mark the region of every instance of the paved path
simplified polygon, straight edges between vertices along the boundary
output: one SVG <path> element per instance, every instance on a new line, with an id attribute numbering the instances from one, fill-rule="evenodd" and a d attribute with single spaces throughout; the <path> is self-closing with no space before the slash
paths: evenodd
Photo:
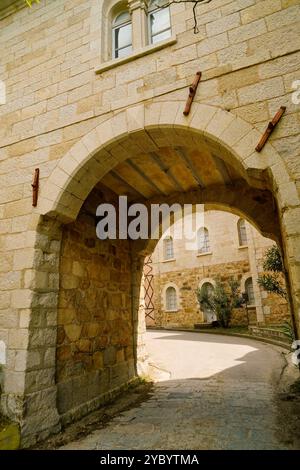
<path id="1" fill-rule="evenodd" d="M 153 362 L 159 365 L 164 370 L 155 386 L 153 396 L 141 405 L 123 413 L 103 429 L 95 431 L 88 436 L 65 446 L 64 449 L 195 449 L 282 449 L 289 448 L 280 442 L 278 431 L 282 425 L 279 418 L 275 398 L 276 388 L 284 362 L 280 348 L 248 339 L 207 334 L 156 331 L 147 333 L 148 348 Z"/>

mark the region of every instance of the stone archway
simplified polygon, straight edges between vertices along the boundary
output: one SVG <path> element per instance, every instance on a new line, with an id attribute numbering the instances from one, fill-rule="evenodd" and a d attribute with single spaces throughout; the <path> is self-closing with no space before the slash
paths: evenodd
<path id="1" fill-rule="evenodd" d="M 148 152 L 167 142 L 172 145 L 186 143 L 186 131 L 194 132 L 193 138 L 208 142 L 216 151 L 221 150 L 223 160 L 237 167 L 247 182 L 251 181 L 257 187 L 263 187 L 266 176 L 270 179 L 280 208 L 287 206 L 291 198 L 297 199 L 296 192 L 290 187 L 288 192 L 286 186 L 292 182 L 285 167 L 283 160 L 271 145 L 267 144 L 261 154 L 257 154 L 254 149 L 261 134 L 248 123 L 228 112 L 212 106 L 195 103 L 189 117 L 182 116 L 183 101 L 167 101 L 158 103 L 142 104 L 117 113 L 96 127 L 70 149 L 51 174 L 44 188 L 42 188 L 38 212 L 42 214 L 54 215 L 64 221 L 75 220 L 80 208 L 93 186 L 107 173 L 121 161 L 128 158 L 128 153 Z"/>
<path id="2" fill-rule="evenodd" d="M 129 154 L 137 154 L 143 152 L 150 152 L 167 142 L 171 145 L 185 145 L 187 141 L 187 131 L 196 145 L 206 142 L 213 151 L 222 152 L 222 160 L 238 170 L 250 187 L 264 189 L 267 182 L 279 212 L 279 221 L 286 272 L 290 282 L 292 294 L 290 298 L 298 323 L 300 303 L 299 282 L 299 269 L 297 261 L 297 253 L 299 245 L 296 222 L 299 218 L 299 210 L 300 200 L 295 183 L 289 174 L 279 153 L 268 143 L 260 154 L 254 151 L 255 146 L 260 138 L 260 133 L 250 124 L 228 112 L 216 107 L 195 102 L 189 116 L 185 117 L 182 113 L 184 102 L 168 100 L 137 105 L 117 113 L 110 117 L 90 132 L 70 149 L 52 173 L 41 193 L 41 198 L 38 210 L 40 214 L 52 216 L 64 222 L 74 221 L 91 188 L 119 163 L 127 159 Z M 244 209 L 240 211 L 263 232 L 265 231 L 255 223 L 260 214 L 250 217 Z M 231 196 L 229 206 L 233 207 L 244 199 L 238 198 L 234 202 Z"/>
<path id="3" fill-rule="evenodd" d="M 190 116 L 186 117 L 182 115 L 183 101 L 165 101 L 138 105 L 117 113 L 99 125 L 72 147 L 54 170 L 41 193 L 41 200 L 38 208 L 39 213 L 57 217 L 64 222 L 75 220 L 79 210 L 93 186 L 119 162 L 127 159 L 129 153 L 149 152 L 168 142 L 172 145 L 186 144 L 186 131 L 192 132 L 196 144 L 207 142 L 216 152 L 221 151 L 223 160 L 238 170 L 250 187 L 264 188 L 267 180 L 280 214 L 280 229 L 284 237 L 283 250 L 287 274 L 290 279 L 292 295 L 290 299 L 294 306 L 294 310 L 298 319 L 300 301 L 297 258 L 298 238 L 295 222 L 299 216 L 299 196 L 294 182 L 290 176 L 279 153 L 268 143 L 259 155 L 254 149 L 260 137 L 260 133 L 250 124 L 228 112 L 217 107 L 194 103 Z M 255 226 L 258 215 L 249 219 Z M 235 207 L 232 198 L 229 205 Z"/>
<path id="4" fill-rule="evenodd" d="M 60 283 L 61 239 L 69 229 L 62 231 L 62 223 L 71 229 L 94 186 L 130 156 L 157 154 L 162 148 L 195 149 L 205 147 L 221 166 L 220 172 L 224 171 L 222 183 L 210 185 L 158 196 L 148 197 L 148 205 L 153 201 L 203 202 L 211 207 L 226 208 L 249 219 L 263 233 L 281 242 L 290 280 L 293 308 L 299 329 L 300 276 L 297 261 L 297 248 L 299 241 L 296 224 L 300 203 L 294 182 L 290 178 L 282 159 L 269 143 L 259 155 L 253 150 L 260 137 L 260 133 L 249 124 L 230 113 L 215 107 L 194 103 L 190 116 L 184 117 L 181 112 L 185 104 L 181 101 L 166 101 L 139 105 L 113 115 L 75 144 L 58 164 L 41 191 L 36 215 L 40 217 L 35 236 L 32 258 L 32 279 L 29 285 L 30 295 L 30 312 L 27 365 L 24 374 L 23 400 L 26 404 L 26 416 L 21 402 L 18 412 L 22 423 L 22 432 L 25 445 L 31 442 L 39 432 L 40 438 L 58 429 L 61 420 L 57 408 L 56 357 L 57 325 L 57 309 L 62 289 Z M 127 377 L 114 388 L 111 381 L 100 396 L 88 395 L 87 400 L 77 395 L 72 407 L 63 412 L 59 405 L 60 413 L 65 415 L 64 422 L 68 422 L 93 409 L 136 376 L 136 351 L 138 336 L 138 315 L 140 305 L 140 283 L 144 256 L 153 250 L 155 242 L 145 243 L 136 242 L 131 246 L 130 303 L 132 335 L 131 344 L 135 363 L 127 361 Z M 16 413 L 10 404 L 11 395 L 8 390 L 6 396 L 7 414 Z M 235 174 L 234 181 L 225 182 L 228 169 Z M 71 386 L 80 387 L 80 379 L 78 384 Z M 96 385 L 96 395 L 100 392 Z M 75 327 L 72 334 L 77 335 Z"/>

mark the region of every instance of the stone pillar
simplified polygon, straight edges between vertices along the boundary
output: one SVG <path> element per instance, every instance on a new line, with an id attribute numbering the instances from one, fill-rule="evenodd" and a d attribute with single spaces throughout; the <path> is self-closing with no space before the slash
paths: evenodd
<path id="1" fill-rule="evenodd" d="M 20 423 L 23 417 L 24 403 L 23 399 L 25 391 L 25 380 L 28 357 L 29 328 L 31 307 L 34 294 L 30 284 L 31 270 L 38 252 L 35 247 L 36 241 L 36 235 L 35 231 L 36 223 L 35 217 L 27 213 L 23 218 L 22 233 L 8 233 L 6 240 L 0 247 L 0 291 L 0 339 L 3 343 L 3 356 L 1 360 L 3 370 L 2 377 L 1 412 L 11 420 Z M 21 225 L 16 223 L 16 229 Z"/>
<path id="2" fill-rule="evenodd" d="M 21 271 L 22 279 L 21 288 L 12 292 L 10 306 L 12 315 L 17 312 L 19 319 L 19 324 L 8 333 L 7 362 L 4 372 L 4 389 L 1 399 L 2 412 L 12 420 L 19 423 L 21 434 L 21 443 L 24 448 L 32 444 L 38 439 L 46 438 L 50 433 L 60 430 L 59 417 L 56 406 L 55 363 L 57 311 L 57 301 L 59 285 L 59 259 L 61 231 L 59 225 L 53 221 L 45 221 L 39 224 L 39 229 L 24 233 L 26 240 L 31 240 L 31 246 L 16 253 L 14 259 L 15 267 Z"/>
<path id="3" fill-rule="evenodd" d="M 148 371 L 148 356 L 145 343 L 145 334 L 146 330 L 145 315 L 144 288 L 143 281 L 143 271 L 144 257 L 133 252 L 132 257 L 132 309 L 134 332 L 134 349 L 136 352 L 136 369 L 138 375 L 147 375 Z"/>
<path id="4" fill-rule="evenodd" d="M 290 306 L 291 307 L 292 319 L 298 340 L 300 337 L 300 235 L 299 230 L 300 210 L 299 206 L 294 208 L 289 208 L 284 211 L 281 221 L 282 227 L 282 234 L 283 256 L 286 274 L 286 281 L 288 285 Z"/>
<path id="5" fill-rule="evenodd" d="M 253 288 L 255 300 L 256 309 L 257 323 L 260 324 L 265 322 L 263 307 L 261 292 L 260 287 L 257 282 L 258 277 L 257 256 L 255 244 L 254 230 L 253 227 L 247 224 L 248 246 L 248 252 L 250 268 L 253 284 Z"/>
<path id="6" fill-rule="evenodd" d="M 129 9 L 132 17 L 132 31 L 133 39 L 132 37 L 133 45 L 133 49 L 135 51 L 144 47 L 148 44 L 148 33 L 147 16 L 148 0 L 128 0 Z"/>

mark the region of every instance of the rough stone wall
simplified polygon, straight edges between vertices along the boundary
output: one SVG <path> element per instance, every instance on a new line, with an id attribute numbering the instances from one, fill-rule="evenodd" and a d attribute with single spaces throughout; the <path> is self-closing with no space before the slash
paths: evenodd
<path id="1" fill-rule="evenodd" d="M 248 326 L 248 324 L 252 325 L 256 325 L 257 323 L 257 317 L 256 308 L 254 307 L 249 307 L 247 312 L 246 308 L 241 308 L 233 309 L 231 321 L 230 325 L 233 326 Z"/>
<path id="2" fill-rule="evenodd" d="M 133 341 L 131 290 L 131 263 L 128 241 L 101 241 L 95 237 L 95 221 L 90 215 L 80 214 L 77 221 L 64 227 L 60 265 L 61 271 L 58 309 L 58 324 L 56 380 L 58 384 L 58 412 L 65 415 L 64 420 L 69 420 L 99 405 L 99 401 L 105 394 L 125 384 L 135 376 Z"/>
<path id="3" fill-rule="evenodd" d="M 215 0 L 199 8 L 199 35 L 193 35 L 192 5 L 177 4 L 172 7 L 172 27 L 175 38 L 172 44 L 121 65 L 113 66 L 96 75 L 94 70 L 102 65 L 103 0 L 45 0 L 31 9 L 21 7 L 17 10 L 0 10 L 0 79 L 6 82 L 7 103 L 0 106 L 0 290 L 0 340 L 4 340 L 8 351 L 4 374 L 4 392 L 9 402 L 19 403 L 19 411 L 11 414 L 22 418 L 24 389 L 34 393 L 53 384 L 53 358 L 45 351 L 54 347 L 58 271 L 55 266 L 59 258 L 59 252 L 44 253 L 43 240 L 37 240 L 40 207 L 33 209 L 31 184 L 34 170 L 38 165 L 41 172 L 41 192 L 54 169 L 58 186 L 66 173 L 56 167 L 70 148 L 97 125 L 133 104 L 186 100 L 187 88 L 199 68 L 203 73 L 196 99 L 199 103 L 214 106 L 219 110 L 227 110 L 245 121 L 238 121 L 239 137 L 234 132 L 228 136 L 228 148 L 244 138 L 239 151 L 249 151 L 250 167 L 265 168 L 265 161 L 275 148 L 279 153 L 290 178 L 282 180 L 281 161 L 272 168 L 275 194 L 280 180 L 280 197 L 276 197 L 282 211 L 281 226 L 292 285 L 298 320 L 300 300 L 299 249 L 299 196 L 300 188 L 299 105 L 292 102 L 293 82 L 299 78 L 300 53 L 299 18 L 300 0 Z M 287 110 L 264 152 L 253 162 L 250 152 L 257 142 L 257 131 L 261 132 L 281 105 L 287 106 Z M 42 394 L 40 403 L 44 403 L 43 413 L 54 406 L 54 393 L 51 400 Z M 39 434 L 43 420 L 40 416 L 30 428 Z M 87 177 L 80 182 L 91 190 L 90 181 Z M 218 134 L 219 128 L 212 121 L 212 133 Z M 64 171 L 72 173 L 74 161 Z M 254 129 L 249 133 L 245 123 L 250 123 Z M 51 199 L 54 184 L 46 195 Z M 30 408 L 34 414 L 36 404 L 32 402 Z M 28 346 L 31 342 L 34 349 L 27 353 Z M 70 207 L 74 202 L 70 195 Z"/>
<path id="4" fill-rule="evenodd" d="M 288 310 L 288 305 L 286 300 L 277 295 L 273 294 L 267 294 L 263 299 L 264 310 L 267 314 L 265 316 L 265 323 L 268 325 L 277 325 L 281 324 L 286 321 L 290 322 L 290 314 Z"/>
<path id="5" fill-rule="evenodd" d="M 101 67 L 101 52 L 104 46 L 101 36 L 105 26 L 102 12 L 103 0 L 61 0 L 43 2 L 32 9 L 23 8 L 11 14 L 3 9 L 1 23 L 1 78 L 7 85 L 7 104 L 1 106 L 0 126 L 1 146 L 1 173 L 3 180 L 0 203 L 5 205 L 3 233 L 9 233 L 10 218 L 30 214 L 30 183 L 34 166 L 40 165 L 42 179 L 46 179 L 59 160 L 76 141 L 115 111 L 141 101 L 156 98 L 163 101 L 166 93 L 172 93 L 173 99 L 185 99 L 187 86 L 198 69 L 203 71 L 202 81 L 196 97 L 199 101 L 229 110 L 262 130 L 280 105 L 287 105 L 288 109 L 278 129 L 270 139 L 284 157 L 291 174 L 297 174 L 299 119 L 299 106 L 291 102 L 292 83 L 298 78 L 299 62 L 299 0 L 243 0 L 239 2 L 227 0 L 215 0 L 199 8 L 199 34 L 193 34 L 192 5 L 172 5 L 172 28 L 176 43 L 137 59 L 111 68 L 95 76 L 95 68 Z"/>
<path id="6" fill-rule="evenodd" d="M 233 276 L 240 280 L 243 274 L 249 272 L 249 265 L 248 261 L 240 261 L 242 262 L 229 263 L 210 266 L 203 266 L 197 269 L 188 269 L 156 275 L 154 279 L 154 292 L 155 320 L 156 326 L 163 326 L 194 327 L 195 323 L 199 323 L 203 322 L 203 314 L 200 309 L 197 299 L 196 292 L 200 282 L 205 278 L 209 278 L 214 279 L 218 276 L 222 282 L 226 283 L 231 276 Z M 179 289 L 179 307 L 177 312 L 167 312 L 164 310 L 162 298 L 163 287 L 170 283 L 175 283 Z M 239 318 L 241 317 L 239 312 Z"/>
<path id="7" fill-rule="evenodd" d="M 226 283 L 230 276 L 235 276 L 240 282 L 242 277 L 245 273 L 249 273 L 249 263 L 246 259 L 245 261 L 222 264 L 162 273 L 154 275 L 154 305 L 155 309 L 154 314 L 155 319 L 154 326 L 161 326 L 194 327 L 195 324 L 204 322 L 204 317 L 196 298 L 196 290 L 200 282 L 205 278 L 216 279 L 214 278 L 219 277 L 221 281 Z M 264 313 L 264 323 L 268 325 L 279 325 L 286 321 L 291 321 L 287 301 L 279 296 L 261 290 L 262 301 Z M 164 294 L 164 286 L 174 283 L 179 288 L 179 307 L 177 312 L 169 312 L 165 311 L 162 297 Z M 234 309 L 231 322 L 232 326 L 237 325 L 246 325 L 248 322 L 246 310 L 243 308 L 239 309 Z M 248 310 L 250 324 L 257 324 L 257 319 L 256 308 L 251 306 Z"/>

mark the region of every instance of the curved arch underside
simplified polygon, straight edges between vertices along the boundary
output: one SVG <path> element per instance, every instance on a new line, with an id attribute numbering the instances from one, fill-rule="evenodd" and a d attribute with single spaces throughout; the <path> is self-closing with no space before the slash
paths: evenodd
<path id="1" fill-rule="evenodd" d="M 128 196 L 128 208 L 132 203 L 143 202 L 148 211 L 149 217 L 147 222 L 150 231 L 151 222 L 150 218 L 151 210 L 151 204 L 168 204 L 171 208 L 175 203 L 180 212 L 179 217 L 183 214 L 184 205 L 191 205 L 204 204 L 206 210 L 223 210 L 247 219 L 254 226 L 258 229 L 263 236 L 271 238 L 280 244 L 281 240 L 280 229 L 277 210 L 271 191 L 251 188 L 245 181 L 237 180 L 229 185 L 220 184 L 218 185 L 212 185 L 206 188 L 194 188 L 185 192 L 174 192 L 167 196 L 156 195 L 148 199 L 131 199 Z M 99 183 L 96 187 L 90 194 L 83 206 L 82 210 L 95 218 L 97 206 L 102 202 L 111 202 L 116 208 L 117 215 L 118 213 L 118 194 L 115 193 L 106 186 L 107 182 L 105 177 L 104 182 Z M 134 241 L 134 250 L 144 256 L 152 252 L 163 233 L 163 219 L 161 219 L 159 229 L 159 237 L 154 239 L 138 240 Z M 172 211 L 169 217 L 169 212 L 162 215 L 170 219 L 166 221 L 172 224 L 174 220 L 174 215 Z M 124 195 L 123 191 L 119 195 Z"/>

